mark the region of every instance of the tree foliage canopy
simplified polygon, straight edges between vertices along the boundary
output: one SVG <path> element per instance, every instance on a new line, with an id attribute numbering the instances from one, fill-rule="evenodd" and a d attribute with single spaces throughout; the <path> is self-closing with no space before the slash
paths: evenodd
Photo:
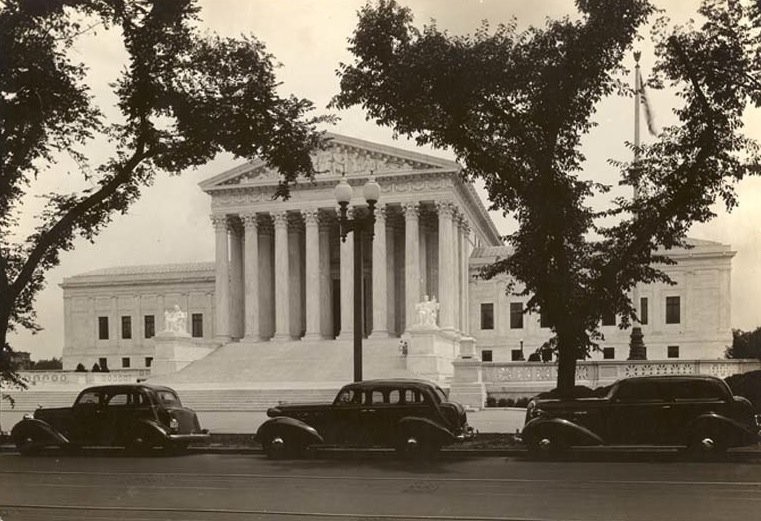
<path id="1" fill-rule="evenodd" d="M 598 325 L 604 313 L 617 312 L 625 328 L 637 317 L 628 292 L 639 282 L 669 281 L 658 265 L 671 262 L 662 249 L 683 246 L 690 224 L 713 218 L 712 204 L 721 198 L 729 209 L 736 204 L 732 183 L 749 171 L 743 158 L 754 145 L 739 133 L 745 104 L 758 100 L 727 80 L 740 79 L 749 87 L 755 80 L 758 48 L 750 34 L 759 21 L 754 7 L 737 15 L 734 1 L 702 8 L 708 20 L 701 28 L 686 27 L 673 30 L 664 22 L 657 24 L 658 82 L 676 87 L 683 105 L 675 111 L 680 123 L 664 130 L 655 144 L 638 149 L 640 161 L 614 164 L 621 170 L 621 184 L 642 187 L 640 198 L 616 198 L 610 211 L 595 212 L 589 198 L 610 187 L 579 178 L 584 162 L 580 139 L 593 128 L 596 106 L 606 96 L 628 92 L 621 82 L 622 61 L 654 9 L 647 0 L 578 0 L 579 19 L 562 18 L 519 32 L 515 22 L 492 29 L 486 25 L 471 35 L 452 35 L 432 25 L 417 29 L 411 11 L 390 0 L 365 5 L 349 45 L 355 62 L 340 65 L 341 90 L 332 103 L 340 109 L 360 104 L 372 119 L 424 144 L 451 149 L 466 166 L 465 175 L 483 179 L 493 208 L 515 216 L 519 230 L 506 237 L 514 252 L 485 269 L 487 278 L 504 272 L 523 284 L 529 312 L 541 310 L 555 331 L 560 362 L 558 387 L 566 392 L 572 390 L 576 359 L 585 357 L 600 335 Z M 713 66 L 732 67 L 731 76 L 721 76 Z M 738 18 L 747 24 L 737 29 Z"/>
<path id="2" fill-rule="evenodd" d="M 90 240 L 117 214 L 124 213 L 161 171 L 175 174 L 207 162 L 222 151 L 246 158 L 260 157 L 284 175 L 277 196 L 288 196 L 288 185 L 301 175 L 311 177 L 314 173 L 309 153 L 324 140 L 314 126 L 323 119 L 309 116 L 313 104 L 305 99 L 278 96 L 273 58 L 252 35 L 234 39 L 202 34 L 196 29 L 199 9 L 195 0 L 1 0 L 0 5 L 0 346 L 8 352 L 6 333 L 20 327 L 36 330 L 33 298 L 44 285 L 45 271 L 58 264 L 60 251 L 70 250 L 78 236 Z M 121 115 L 120 121 L 106 121 L 87 83 L 87 70 L 72 51 L 77 37 L 97 24 L 119 31 L 129 62 L 113 85 Z M 64 176 L 55 159 L 62 153 L 75 158 L 91 188 L 75 193 L 50 193 L 35 230 L 26 237 L 17 237 L 21 203 L 40 176 Z M 116 151 L 103 165 L 89 165 L 87 150 L 95 138 L 107 141 Z M 5 362 L 2 376 L 12 377 Z"/>
<path id="3" fill-rule="evenodd" d="M 752 331 L 744 331 L 737 329 L 733 329 L 733 344 L 727 349 L 726 354 L 727 358 L 736 359 L 757 359 L 761 360 L 761 326 Z"/>

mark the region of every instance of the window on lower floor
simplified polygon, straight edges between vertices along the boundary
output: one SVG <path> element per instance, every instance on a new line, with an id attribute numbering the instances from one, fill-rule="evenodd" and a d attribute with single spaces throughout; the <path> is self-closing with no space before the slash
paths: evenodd
<path id="1" fill-rule="evenodd" d="M 106 370 L 108 369 L 107 358 L 103 357 L 101 357 L 100 359 L 99 357 L 98 365 L 101 370 Z"/>
<path id="2" fill-rule="evenodd" d="M 680 324 L 680 297 L 676 296 L 671 297 L 666 297 L 666 324 Z"/>
<path id="3" fill-rule="evenodd" d="M 667 347 L 667 358 L 679 358 L 679 346 L 677 345 L 672 345 Z"/>
<path id="4" fill-rule="evenodd" d="M 155 336 L 155 315 L 144 315 L 144 337 L 147 339 L 151 338 Z"/>
<path id="5" fill-rule="evenodd" d="M 494 307 L 493 303 L 481 303 L 481 330 L 494 330 Z"/>
<path id="6" fill-rule="evenodd" d="M 103 340 L 109 339 L 109 323 L 108 317 L 104 316 L 100 316 L 98 319 L 98 339 Z"/>
<path id="7" fill-rule="evenodd" d="M 131 316 L 121 316 L 121 339 L 132 339 L 131 326 Z"/>
<path id="8" fill-rule="evenodd" d="M 146 368 L 150 368 L 152 365 L 153 357 L 145 357 L 145 366 Z"/>
<path id="9" fill-rule="evenodd" d="M 129 357 L 122 357 L 122 368 L 130 368 L 131 362 Z"/>
<path id="10" fill-rule="evenodd" d="M 523 328 L 523 306 L 522 302 L 515 302 L 510 304 L 510 329 L 519 329 Z"/>
<path id="11" fill-rule="evenodd" d="M 609 360 L 610 359 L 615 359 L 615 348 L 613 347 L 604 347 L 603 350 L 603 359 Z"/>
<path id="12" fill-rule="evenodd" d="M 640 320 L 640 324 L 644 325 L 648 325 L 648 298 L 642 297 L 640 300 L 640 314 L 639 318 Z"/>
<path id="13" fill-rule="evenodd" d="M 198 338 L 203 337 L 203 313 L 193 313 L 191 317 L 191 321 L 192 337 Z"/>
<path id="14" fill-rule="evenodd" d="M 511 360 L 514 361 L 523 361 L 524 359 L 523 351 L 520 349 L 512 349 L 511 352 Z"/>
<path id="15" fill-rule="evenodd" d="M 481 353 L 481 358 L 483 362 L 492 362 L 493 360 L 493 354 L 492 350 L 482 350 Z"/>

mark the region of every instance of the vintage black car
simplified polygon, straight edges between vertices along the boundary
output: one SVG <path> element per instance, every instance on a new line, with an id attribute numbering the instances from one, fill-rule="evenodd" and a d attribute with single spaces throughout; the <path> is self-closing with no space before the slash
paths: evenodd
<path id="1" fill-rule="evenodd" d="M 733 395 L 724 380 L 708 376 L 655 376 L 629 378 L 616 381 L 605 397 L 572 399 L 534 398 L 529 402 L 524 426 L 521 436 L 532 452 L 541 455 L 549 455 L 573 446 L 616 445 L 637 445 L 686 447 L 701 452 L 720 452 L 728 448 L 759 443 L 761 420 L 748 400 Z"/>
<path id="2" fill-rule="evenodd" d="M 442 446 L 473 437 L 473 429 L 467 425 L 465 409 L 458 403 L 451 401 L 439 386 L 423 380 L 393 379 L 389 380 L 374 380 L 349 384 L 341 389 L 332 403 L 282 404 L 268 410 L 267 415 L 271 418 L 260 426 L 255 439 L 261 443 L 267 455 L 272 458 L 302 455 L 307 447 L 315 445 L 366 446 L 392 447 L 408 456 L 433 456 Z"/>
<path id="3" fill-rule="evenodd" d="M 208 432 L 201 429 L 195 412 L 182 406 L 176 392 L 169 387 L 141 384 L 108 385 L 87 388 L 79 394 L 71 408 L 40 408 L 13 427 L 11 437 L 21 454 L 32 454 L 45 447 L 54 446 L 69 449 L 74 449 L 86 446 L 119 446 L 137 452 L 142 452 L 158 446 L 179 451 L 187 447 L 189 443 L 208 439 Z"/>

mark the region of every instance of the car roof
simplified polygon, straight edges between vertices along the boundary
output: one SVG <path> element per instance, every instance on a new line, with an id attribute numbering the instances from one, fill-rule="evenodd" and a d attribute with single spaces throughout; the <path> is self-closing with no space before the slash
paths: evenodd
<path id="1" fill-rule="evenodd" d="M 93 391 L 123 390 L 137 390 L 141 389 L 157 391 L 170 391 L 176 394 L 174 390 L 168 387 L 159 385 L 143 383 L 130 383 L 112 384 L 93 386 L 83 389 L 82 392 Z"/>
<path id="2" fill-rule="evenodd" d="M 637 382 L 656 381 L 690 381 L 699 380 L 722 381 L 720 378 L 709 375 L 651 375 L 647 376 L 640 376 L 623 378 L 618 382 L 633 381 Z"/>
<path id="3" fill-rule="evenodd" d="M 394 379 L 391 379 L 380 379 L 366 380 L 359 382 L 354 382 L 346 385 L 344 388 L 350 387 L 353 388 L 364 388 L 391 387 L 397 387 L 401 385 L 422 388 L 420 387 L 433 388 L 437 386 L 435 383 L 427 380 L 421 379 L 398 378 Z"/>

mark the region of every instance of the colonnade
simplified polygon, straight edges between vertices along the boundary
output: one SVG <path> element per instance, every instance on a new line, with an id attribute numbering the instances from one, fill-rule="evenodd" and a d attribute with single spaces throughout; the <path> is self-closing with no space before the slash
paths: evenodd
<path id="1" fill-rule="evenodd" d="M 338 238 L 336 208 L 315 208 L 304 209 L 212 215 L 216 251 L 215 318 L 215 337 L 223 342 L 239 339 L 246 341 L 283 341 L 299 339 L 311 340 L 333 338 L 337 319 L 341 321 L 339 338 L 352 338 L 353 310 L 354 233 L 349 233 L 341 243 Z M 463 332 L 469 331 L 468 308 L 468 260 L 473 240 L 466 215 L 451 201 L 381 205 L 376 211 L 372 252 L 366 252 L 371 272 L 366 274 L 370 282 L 371 303 L 366 307 L 372 329 L 362 332 L 372 338 L 386 338 L 398 335 L 417 322 L 415 307 L 426 294 L 440 301 L 439 325 L 442 329 Z M 335 278 L 339 280 L 340 304 L 334 305 Z M 338 245 L 338 260 L 333 253 Z"/>

